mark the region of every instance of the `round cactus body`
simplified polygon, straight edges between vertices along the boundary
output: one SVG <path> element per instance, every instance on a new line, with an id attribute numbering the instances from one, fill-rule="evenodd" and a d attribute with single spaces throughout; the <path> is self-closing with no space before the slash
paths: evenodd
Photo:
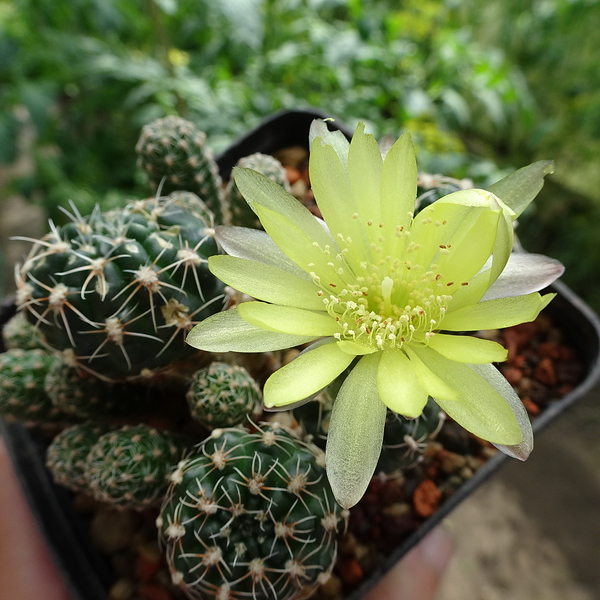
<path id="1" fill-rule="evenodd" d="M 46 452 L 46 464 L 55 482 L 77 492 L 87 490 L 87 485 L 85 477 L 86 459 L 93 445 L 98 441 L 99 437 L 107 431 L 106 427 L 90 422 L 73 425 L 65 429 L 55 437 Z"/>
<path id="2" fill-rule="evenodd" d="M 182 451 L 172 435 L 157 430 L 147 425 L 126 426 L 102 435 L 92 447 L 86 459 L 85 477 L 88 487 L 97 500 L 125 508 L 141 509 L 159 504 L 162 500 L 168 485 L 168 475 L 181 457 Z"/>
<path id="3" fill-rule="evenodd" d="M 207 367 L 201 369 L 194 374 L 187 396 L 188 404 L 193 417 L 208 428 L 229 427 L 242 423 L 248 417 L 252 419 L 256 417 L 262 412 L 261 393 L 257 383 L 243 367 L 220 362 L 214 362 Z"/>
<path id="4" fill-rule="evenodd" d="M 273 156 L 261 153 L 256 153 L 242 158 L 237 162 L 236 166 L 252 169 L 264 175 L 284 188 L 287 192 L 291 192 L 291 188 L 288 181 L 286 171 L 282 164 Z M 239 190 L 232 176 L 226 187 L 226 193 L 231 213 L 231 225 L 255 228 L 262 228 L 259 219 L 249 206 Z"/>
<path id="5" fill-rule="evenodd" d="M 381 453 L 376 471 L 392 477 L 414 466 L 420 461 L 428 443 L 440 429 L 444 419 L 444 414 L 433 400 L 429 399 L 421 415 L 415 419 L 408 419 L 388 410 L 384 430 L 384 439 Z"/>
<path id="6" fill-rule="evenodd" d="M 54 405 L 64 413 L 83 418 L 100 418 L 139 412 L 144 402 L 146 394 L 146 389 L 139 385 L 124 383 L 110 383 L 102 380 L 79 368 L 64 361 L 56 361 L 45 376 L 44 389 Z"/>
<path id="7" fill-rule="evenodd" d="M 9 420 L 18 420 L 34 424 L 57 421 L 65 417 L 52 403 L 44 389 L 44 383 L 45 377 L 50 368 L 61 359 L 42 350 L 28 350 L 12 349 L 0 355 L 0 415 Z"/>
<path id="8" fill-rule="evenodd" d="M 42 350 L 47 349 L 44 339 L 38 328 L 29 322 L 23 312 L 18 312 L 6 323 L 2 329 L 2 336 L 6 349 L 20 349 L 25 350 L 40 349 Z"/>
<path id="9" fill-rule="evenodd" d="M 188 331 L 197 323 L 221 309 L 224 285 L 207 270 L 207 257 L 218 252 L 216 243 L 205 221 L 172 199 L 134 201 L 124 208 L 106 213 L 95 211 L 87 218 L 72 214 L 72 222 L 60 228 L 53 226 L 51 232 L 35 243 L 26 261 L 17 272 L 17 303 L 39 327 L 49 344 L 56 349 L 72 351 L 75 362 L 92 373 L 111 379 L 131 378 L 189 356 L 193 351 L 184 341 Z"/>
<path id="10" fill-rule="evenodd" d="M 169 116 L 155 120 L 143 127 L 135 149 L 138 155 L 138 167 L 146 173 L 154 191 L 159 190 L 161 194 L 168 194 L 174 191 L 187 191 L 197 194 L 214 214 L 217 223 L 224 223 L 224 204 L 225 200 L 218 168 L 206 140 L 206 134 L 200 130 L 191 122 L 175 116 Z"/>
<path id="11" fill-rule="evenodd" d="M 325 475 L 322 452 L 315 446 L 301 442 L 288 430 L 275 424 L 262 424 L 257 432 L 250 433 L 240 428 L 218 429 L 199 446 L 197 454 L 182 460 L 171 476 L 171 483 L 157 522 L 173 580 L 191 597 L 213 598 L 217 600 L 248 598 L 256 600 L 290 600 L 306 597 L 314 586 L 328 579 L 336 554 L 336 534 L 342 522 L 341 509 L 336 503 Z"/>

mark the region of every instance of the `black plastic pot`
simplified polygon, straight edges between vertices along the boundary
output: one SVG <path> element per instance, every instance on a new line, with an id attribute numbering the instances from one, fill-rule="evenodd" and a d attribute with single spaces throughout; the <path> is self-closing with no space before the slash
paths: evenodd
<path id="1" fill-rule="evenodd" d="M 0 422 L 1 429 L 17 474 L 34 516 L 68 588 L 74 600 L 106 600 L 113 577 L 106 559 L 92 546 L 81 516 L 72 509 L 70 492 L 54 484 L 44 465 L 44 453 L 46 442 L 38 430 Z M 563 332 L 565 341 L 575 349 L 583 366 L 583 379 L 579 386 L 560 400 L 554 402 L 534 421 L 533 428 L 537 432 L 567 408 L 588 393 L 600 378 L 600 321 L 595 313 L 563 283 L 557 282 L 550 289 L 558 294 L 548 309 L 557 327 Z M 308 129 L 313 119 L 330 116 L 316 110 L 282 112 L 270 118 L 217 158 L 223 179 L 228 179 L 230 171 L 239 158 L 258 151 L 269 153 L 294 145 L 308 146 Z M 463 500 L 504 463 L 507 457 L 499 453 L 487 462 L 448 499 L 433 516 L 425 521 L 395 549 L 359 587 L 347 596 L 344 600 L 359 600 L 414 546 L 435 527 Z M 0 308 L 0 327 L 14 312 L 14 306 L 9 303 Z M 336 121 L 330 125 L 350 136 L 350 132 L 342 123 Z"/>

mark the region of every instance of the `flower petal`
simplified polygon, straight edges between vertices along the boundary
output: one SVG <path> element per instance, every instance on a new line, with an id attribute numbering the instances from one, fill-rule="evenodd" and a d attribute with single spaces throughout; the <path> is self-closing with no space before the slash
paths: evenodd
<path id="1" fill-rule="evenodd" d="M 268 331 L 297 335 L 316 337 L 330 336 L 341 331 L 340 325 L 327 313 L 310 311 L 298 308 L 268 304 L 263 302 L 245 302 L 236 307 L 241 318 L 255 326 Z"/>
<path id="2" fill-rule="evenodd" d="M 503 346 L 493 341 L 462 335 L 450 335 L 438 333 L 429 339 L 429 346 L 443 356 L 451 360 L 463 363 L 480 364 L 485 364 L 495 362 L 502 362 L 506 360 L 508 352 Z"/>
<path id="3" fill-rule="evenodd" d="M 522 443 L 524 439 L 521 427 L 507 398 L 494 387 L 470 365 L 458 363 L 450 360 L 430 348 L 420 348 L 419 356 L 425 364 L 451 387 L 460 393 L 457 400 L 446 400 L 434 397 L 437 404 L 451 417 L 466 429 L 476 435 L 493 443 L 508 445 L 517 445 Z"/>
<path id="4" fill-rule="evenodd" d="M 264 403 L 267 408 L 283 406 L 300 401 L 318 392 L 330 383 L 351 364 L 354 357 L 338 349 L 335 343 L 327 343 L 302 353 L 289 363 L 276 371 L 268 378 L 265 384 L 263 393 Z"/>
<path id="5" fill-rule="evenodd" d="M 416 418 L 421 414 L 429 396 L 422 386 L 415 372 L 412 362 L 401 349 L 389 348 L 382 352 L 377 373 L 377 388 L 382 402 L 392 411 L 409 418 Z"/>
<path id="6" fill-rule="evenodd" d="M 273 266 L 287 271 L 307 280 L 312 281 L 305 271 L 296 265 L 292 260 L 288 258 L 269 236 L 265 231 L 233 226 L 217 226 L 215 230 L 215 238 L 222 248 L 228 255 L 255 261 Z"/>
<path id="7" fill-rule="evenodd" d="M 411 252 L 414 256 L 414 262 L 426 268 L 433 264 L 437 264 L 441 257 L 447 255 L 448 245 L 456 247 L 475 225 L 483 213 L 490 210 L 485 207 L 474 207 L 450 203 L 442 203 L 438 201 L 424 208 L 414 219 L 410 228 L 409 242 L 413 242 L 414 248 Z M 477 269 L 481 268 L 490 254 L 487 255 Z"/>
<path id="8" fill-rule="evenodd" d="M 524 295 L 541 290 L 549 285 L 562 275 L 564 267 L 559 261 L 543 255 L 524 253 L 512 253 L 502 273 L 481 299 L 485 301 L 503 297 Z"/>
<path id="9" fill-rule="evenodd" d="M 423 388 L 427 391 L 428 395 L 434 398 L 440 398 L 446 400 L 456 400 L 458 397 L 458 393 L 444 381 L 434 373 L 423 363 L 418 354 L 424 349 L 417 347 L 413 349 L 408 345 L 404 348 L 411 361 L 413 369 L 419 380 Z"/>
<path id="10" fill-rule="evenodd" d="M 533 293 L 528 295 L 490 300 L 448 312 L 442 322 L 442 329 L 452 331 L 475 331 L 502 328 L 533 321 L 538 315 L 550 302 L 556 294 L 547 294 L 542 296 L 538 293 Z"/>
<path id="11" fill-rule="evenodd" d="M 339 349 L 343 351 L 354 356 L 361 355 L 371 354 L 380 350 L 376 347 L 360 343 L 353 340 L 341 340 L 336 342 Z"/>
<path id="12" fill-rule="evenodd" d="M 341 267 L 340 263 L 336 264 L 331 259 L 329 247 L 335 256 L 337 246 L 321 226 L 317 224 L 328 241 L 323 245 L 308 235 L 306 231 L 295 223 L 279 213 L 257 205 L 257 213 L 266 231 L 287 256 L 308 273 L 314 273 L 313 280 L 324 288 L 335 287 L 345 287 L 345 283 L 340 277 L 338 271 Z"/>
<path id="13" fill-rule="evenodd" d="M 322 138 L 321 145 L 326 144 L 332 147 L 339 159 L 345 171 L 347 171 L 348 165 L 348 160 L 349 142 L 345 135 L 340 130 L 332 131 L 329 130 L 325 121 L 320 119 L 315 119 L 311 124 L 309 131 L 309 148 L 313 149 L 314 140 L 318 137 Z"/>
<path id="14" fill-rule="evenodd" d="M 217 277 L 240 292 L 247 294 L 255 298 L 276 304 L 299 307 L 311 310 L 323 310 L 323 300 L 317 295 L 318 287 L 311 281 L 300 279 L 291 273 L 269 265 L 235 257 L 222 255 L 217 255 L 209 257 L 209 269 Z"/>
<path id="15" fill-rule="evenodd" d="M 532 201 L 543 187 L 544 177 L 554 172 L 554 165 L 553 161 L 539 161 L 520 169 L 496 183 L 490 186 L 489 190 L 497 196 L 515 212 L 518 217 Z"/>
<path id="16" fill-rule="evenodd" d="M 374 473 L 381 451 L 387 409 L 377 394 L 377 371 L 380 354 L 376 353 L 363 357 L 345 380 L 334 403 L 329 426 L 326 449 L 326 470 L 335 498 L 342 507 L 349 508 L 357 503 L 364 494 Z"/>
<path id="17" fill-rule="evenodd" d="M 512 387 L 497 369 L 492 365 L 471 365 L 471 368 L 490 384 L 495 390 L 505 398 L 516 417 L 519 426 L 521 430 L 523 439 L 521 443 L 514 445 L 493 444 L 504 453 L 514 458 L 521 460 L 526 460 L 533 448 L 534 442 L 533 433 L 530 420 L 526 410 L 520 399 Z"/>
<path id="18" fill-rule="evenodd" d="M 379 147 L 373 135 L 365 134 L 364 129 L 364 123 L 359 123 L 353 135 L 350 145 L 348 157 L 348 172 L 352 190 L 361 220 L 365 222 L 371 220 L 374 224 L 366 228 L 367 234 L 372 242 L 376 243 L 381 234 L 379 228 L 381 217 L 380 190 L 383 161 Z"/>
<path id="19" fill-rule="evenodd" d="M 319 336 L 301 335 L 293 335 L 269 332 L 252 325 L 240 317 L 236 309 L 231 309 L 211 316 L 194 327 L 187 336 L 186 343 L 198 349 L 213 352 L 248 352 L 252 353 L 274 351 L 288 348 L 314 341 Z"/>
<path id="20" fill-rule="evenodd" d="M 346 167 L 342 165 L 333 148 L 328 145 L 323 146 L 317 138 L 311 148 L 309 169 L 312 187 L 316 201 L 325 221 L 335 236 L 339 233 L 347 243 L 348 237 L 352 242 L 344 244 L 348 249 L 349 259 L 357 263 L 366 259 L 368 255 L 366 249 L 368 245 L 367 237 L 360 220 L 352 217 L 359 212 L 351 189 Z"/>
<path id="21" fill-rule="evenodd" d="M 408 229 L 415 206 L 417 190 L 417 179 L 418 173 L 414 150 L 410 133 L 405 133 L 395 142 L 386 155 L 381 174 L 380 202 L 381 206 L 381 221 L 384 225 L 386 235 L 387 253 L 393 256 L 397 256 L 397 248 L 399 237 L 395 235 L 397 228 Z"/>
<path id="22" fill-rule="evenodd" d="M 322 226 L 313 214 L 278 184 L 260 173 L 251 169 L 234 167 L 233 172 L 236 184 L 247 202 L 260 218 L 262 218 L 257 209 L 263 207 L 280 215 L 312 241 L 317 242 L 323 248 L 327 245 L 335 245 L 329 233 Z M 280 244 L 270 230 L 263 223 L 263 227 L 279 247 L 287 254 L 285 245 Z"/>

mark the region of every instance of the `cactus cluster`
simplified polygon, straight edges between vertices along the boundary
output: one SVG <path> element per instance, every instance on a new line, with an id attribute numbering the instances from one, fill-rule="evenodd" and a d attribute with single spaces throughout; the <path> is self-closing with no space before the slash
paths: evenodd
<path id="1" fill-rule="evenodd" d="M 223 598 L 262 598 L 270 600 L 289 600 L 306 596 L 307 588 L 328 580 L 336 554 L 336 534 L 342 522 L 341 510 L 334 499 L 325 475 L 323 453 L 315 446 L 301 442 L 287 429 L 274 424 L 261 426 L 254 434 L 239 428 L 215 429 L 194 454 L 181 461 L 171 476 L 171 484 L 157 522 L 173 579 L 190 597 Z"/>
<path id="2" fill-rule="evenodd" d="M 240 365 L 239 355 L 197 354 L 183 342 L 191 327 L 233 301 L 228 289 L 207 269 L 207 259 L 218 252 L 213 227 L 232 221 L 234 225 L 257 226 L 256 218 L 231 180 L 225 189 L 203 134 L 193 124 L 176 117 L 163 118 L 144 127 L 136 148 L 140 168 L 146 173 L 154 198 L 131 201 L 120 209 L 83 216 L 72 205 L 65 226 L 51 224 L 49 234 L 36 241 L 16 273 L 18 314 L 2 331 L 8 351 L 0 356 L 0 416 L 44 427 L 47 435 L 56 434 L 47 451 L 47 465 L 56 483 L 124 510 L 143 510 L 163 503 L 157 525 L 173 579 L 191 598 L 282 600 L 303 599 L 330 576 L 336 555 L 337 539 L 347 516 L 336 503 L 324 471 L 324 451 L 333 400 L 346 374 L 342 375 L 313 401 L 286 415 L 303 439 L 282 425 L 263 423 L 261 385 L 281 356 L 266 353 Z M 389 474 L 413 465 L 439 423 L 438 413 L 432 409 L 415 422 L 389 415 L 379 469 Z M 286 169 L 272 157 L 254 153 L 237 164 L 256 169 L 287 189 Z"/>
<path id="3" fill-rule="evenodd" d="M 223 284 L 208 272 L 207 257 L 217 252 L 216 243 L 204 219 L 174 198 L 133 201 L 125 207 L 105 214 L 95 211 L 87 218 L 74 211 L 68 224 L 62 227 L 52 226 L 51 232 L 34 244 L 26 260 L 17 272 L 17 304 L 42 331 L 50 347 L 72 351 L 75 361 L 83 368 L 101 377 L 119 379 L 138 376 L 146 371 L 166 366 L 191 354 L 191 348 L 184 343 L 186 333 L 198 322 L 223 308 Z"/>

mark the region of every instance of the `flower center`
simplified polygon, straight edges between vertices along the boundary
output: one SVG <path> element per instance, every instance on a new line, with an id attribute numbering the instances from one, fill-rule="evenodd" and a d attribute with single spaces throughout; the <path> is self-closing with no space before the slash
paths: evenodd
<path id="1" fill-rule="evenodd" d="M 323 299 L 327 311 L 340 324 L 341 332 L 334 335 L 338 340 L 351 340 L 382 349 L 388 347 L 401 347 L 406 343 L 426 344 L 439 328 L 452 295 L 445 294 L 444 278 L 432 264 L 426 272 L 420 265 L 388 259 L 385 275 L 379 273 L 382 269 L 375 265 L 362 262 L 361 267 L 366 274 L 356 278 L 356 284 L 350 285 Z"/>

